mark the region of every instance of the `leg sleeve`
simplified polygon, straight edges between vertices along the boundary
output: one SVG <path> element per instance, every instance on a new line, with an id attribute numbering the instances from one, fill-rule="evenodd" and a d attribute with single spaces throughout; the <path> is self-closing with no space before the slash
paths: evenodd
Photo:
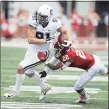
<path id="1" fill-rule="evenodd" d="M 93 67 L 86 72 L 84 72 L 76 83 L 74 87 L 75 90 L 79 90 L 83 88 L 85 84 L 86 84 L 98 73 L 96 68 L 95 67 L 97 66 L 95 66 Z"/>

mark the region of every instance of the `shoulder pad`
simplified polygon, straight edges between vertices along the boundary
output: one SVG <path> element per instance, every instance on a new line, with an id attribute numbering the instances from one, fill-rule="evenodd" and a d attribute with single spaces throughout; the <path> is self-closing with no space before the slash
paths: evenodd
<path id="1" fill-rule="evenodd" d="M 54 22 L 58 22 L 58 19 L 54 18 L 51 20 Z"/>

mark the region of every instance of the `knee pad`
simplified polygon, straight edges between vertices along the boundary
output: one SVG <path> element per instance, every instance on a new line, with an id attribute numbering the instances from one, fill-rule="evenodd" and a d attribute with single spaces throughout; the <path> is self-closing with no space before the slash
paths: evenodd
<path id="1" fill-rule="evenodd" d="M 99 74 L 104 75 L 106 75 L 108 72 L 108 70 L 105 66 L 103 69 L 102 67 L 99 73 Z"/>
<path id="2" fill-rule="evenodd" d="M 29 77 L 33 77 L 35 72 L 34 69 L 29 69 L 25 71 L 25 75 L 27 75 Z"/>
<path id="3" fill-rule="evenodd" d="M 22 66 L 18 65 L 17 70 L 18 75 L 19 74 L 23 74 L 24 72 L 24 70 Z"/>
<path id="4" fill-rule="evenodd" d="M 76 83 L 74 86 L 74 90 L 77 90 L 75 91 L 82 89 L 82 85 L 80 84 L 77 85 Z"/>
<path id="5" fill-rule="evenodd" d="M 28 74 L 25 73 L 26 76 L 30 77 L 30 78 L 34 76 L 34 73 Z"/>

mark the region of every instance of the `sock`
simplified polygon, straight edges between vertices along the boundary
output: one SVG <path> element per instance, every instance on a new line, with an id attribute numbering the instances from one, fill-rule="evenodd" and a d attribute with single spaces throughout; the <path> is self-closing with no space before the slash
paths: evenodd
<path id="1" fill-rule="evenodd" d="M 82 90 L 76 90 L 78 94 L 79 93 L 80 96 L 86 96 L 86 92 L 84 88 L 80 89 Z"/>
<path id="2" fill-rule="evenodd" d="M 23 83 L 25 78 L 25 74 L 16 74 L 16 83 L 14 89 L 16 91 L 20 91 L 20 89 Z"/>
<path id="3" fill-rule="evenodd" d="M 40 88 L 43 88 L 44 87 L 46 83 L 46 78 L 45 80 L 41 79 L 39 73 L 38 74 L 35 70 L 35 73 L 33 77 L 31 77 L 35 80 L 36 84 L 40 86 Z"/>

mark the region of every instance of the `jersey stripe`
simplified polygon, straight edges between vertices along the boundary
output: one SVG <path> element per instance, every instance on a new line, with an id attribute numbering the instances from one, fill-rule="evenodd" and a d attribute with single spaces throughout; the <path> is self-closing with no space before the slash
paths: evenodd
<path id="1" fill-rule="evenodd" d="M 39 61 L 39 62 L 34 63 L 25 67 L 24 70 L 25 71 L 38 65 L 42 63 L 43 63 L 43 61 Z M 46 60 L 49 56 L 50 52 L 49 50 L 45 52 L 47 57 L 46 56 Z"/>
<path id="2" fill-rule="evenodd" d="M 38 62 L 37 62 L 33 64 L 29 65 L 24 68 L 24 72 L 25 71 L 38 65 L 44 62 L 40 61 Z"/>

